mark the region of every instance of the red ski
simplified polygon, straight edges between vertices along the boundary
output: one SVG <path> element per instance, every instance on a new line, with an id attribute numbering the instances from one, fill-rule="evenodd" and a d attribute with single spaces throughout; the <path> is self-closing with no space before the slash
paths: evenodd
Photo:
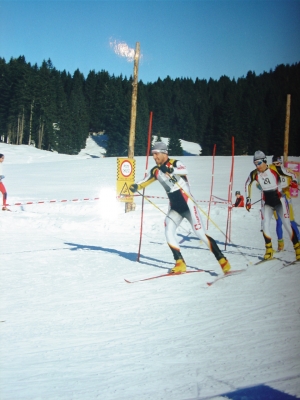
<path id="1" fill-rule="evenodd" d="M 246 269 L 241 269 L 243 270 L 233 270 L 228 272 L 223 275 L 219 276 L 214 280 L 211 282 L 207 282 L 207 285 L 210 286 L 211 286 L 218 281 L 225 278 L 235 275 L 239 274 L 246 271 Z"/>
<path id="2" fill-rule="evenodd" d="M 145 278 L 143 278 L 131 281 L 127 279 L 124 278 L 125 282 L 129 283 L 133 283 L 150 280 L 166 277 L 171 276 L 175 276 L 188 274 L 202 272 L 208 272 L 210 271 L 205 271 L 200 269 L 200 270 L 191 271 L 187 271 L 184 273 L 169 273 L 153 276 Z"/>

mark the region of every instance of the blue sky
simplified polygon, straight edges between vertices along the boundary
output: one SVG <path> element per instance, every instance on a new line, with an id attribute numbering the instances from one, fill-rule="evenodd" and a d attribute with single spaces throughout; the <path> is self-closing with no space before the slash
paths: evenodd
<path id="1" fill-rule="evenodd" d="M 169 75 L 172 79 L 184 77 L 195 79 L 218 79 L 223 75 L 236 79 L 246 75 L 249 70 L 259 74 L 274 68 L 280 64 L 292 64 L 300 61 L 300 0 L 208 0 L 159 1 L 154 0 L 118 1 L 110 0 L 76 1 L 70 0 L 0 1 L 0 56 L 8 62 L 11 57 L 25 56 L 27 62 L 40 66 L 43 60 L 51 59 L 55 68 L 61 71 L 65 70 L 73 74 L 77 67 L 86 77 L 90 70 L 100 71 L 105 70 L 117 76 L 121 75 L 129 77 L 133 72 L 133 63 L 120 56 L 116 55 L 110 45 L 111 41 L 126 43 L 131 48 L 135 48 L 136 42 L 140 43 L 142 57 L 139 64 L 139 79 L 145 83 L 154 82 L 159 78 L 163 79 Z"/>

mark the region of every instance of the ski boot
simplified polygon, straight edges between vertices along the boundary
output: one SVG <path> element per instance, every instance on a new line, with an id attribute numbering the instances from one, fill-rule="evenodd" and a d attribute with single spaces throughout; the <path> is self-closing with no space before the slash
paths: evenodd
<path id="1" fill-rule="evenodd" d="M 265 260 L 272 259 L 273 257 L 274 251 L 272 247 L 272 243 L 269 243 L 265 245 L 266 249 L 266 254 L 265 252 L 264 258 Z"/>
<path id="2" fill-rule="evenodd" d="M 300 261 L 300 242 L 298 242 L 298 243 L 294 245 L 294 247 L 296 255 L 296 260 L 299 261 Z"/>
<path id="3" fill-rule="evenodd" d="M 11 211 L 5 206 L 3 206 L 2 209 L 2 211 Z"/>
<path id="4" fill-rule="evenodd" d="M 186 265 L 183 259 L 177 259 L 176 262 L 175 266 L 170 270 L 170 273 L 178 274 L 187 272 L 186 271 Z"/>
<path id="5" fill-rule="evenodd" d="M 218 261 L 224 273 L 224 274 L 228 273 L 231 268 L 229 261 L 224 257 L 218 260 Z"/>
<path id="6" fill-rule="evenodd" d="M 284 240 L 283 239 L 279 239 L 278 242 L 278 251 L 283 251 L 284 249 Z"/>

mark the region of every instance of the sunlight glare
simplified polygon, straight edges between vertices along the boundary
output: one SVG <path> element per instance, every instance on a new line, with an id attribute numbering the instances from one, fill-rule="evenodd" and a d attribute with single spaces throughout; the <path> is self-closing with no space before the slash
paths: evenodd
<path id="1" fill-rule="evenodd" d="M 99 201 L 99 212 L 102 218 L 106 219 L 113 220 L 122 212 L 122 208 L 124 211 L 124 204 L 123 204 L 117 200 L 116 195 L 116 191 L 114 190 L 110 187 L 106 187 L 101 189 L 98 196 L 100 200 Z"/>

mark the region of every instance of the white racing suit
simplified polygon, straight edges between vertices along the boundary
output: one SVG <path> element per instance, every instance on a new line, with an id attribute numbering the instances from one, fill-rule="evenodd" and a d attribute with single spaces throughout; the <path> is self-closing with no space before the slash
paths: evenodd
<path id="1" fill-rule="evenodd" d="M 245 190 L 247 198 L 250 198 L 251 203 L 251 186 L 254 181 L 258 182 L 262 190 L 262 222 L 263 234 L 266 245 L 267 244 L 271 243 L 270 223 L 274 211 L 276 211 L 280 218 L 294 245 L 298 243 L 296 232 L 293 229 L 290 222 L 289 213 L 286 203 L 281 193 L 281 188 L 280 177 L 278 173 L 272 169 L 268 168 L 263 172 L 258 172 L 256 169 L 251 172 L 245 184 Z"/>
<path id="2" fill-rule="evenodd" d="M 138 183 L 138 190 L 143 189 L 152 183 L 157 179 L 164 188 L 170 201 L 169 211 L 165 219 L 165 234 L 167 242 L 173 254 L 175 260 L 183 259 L 177 239 L 176 230 L 184 218 L 189 221 L 196 236 L 206 244 L 213 253 L 217 260 L 219 260 L 224 257 L 214 239 L 207 235 L 203 222 L 195 201 L 193 201 L 187 177 L 187 168 L 178 160 L 169 159 L 163 164 L 173 169 L 172 174 L 165 174 L 156 166 L 151 169 L 150 173 L 146 176 L 144 180 Z"/>

